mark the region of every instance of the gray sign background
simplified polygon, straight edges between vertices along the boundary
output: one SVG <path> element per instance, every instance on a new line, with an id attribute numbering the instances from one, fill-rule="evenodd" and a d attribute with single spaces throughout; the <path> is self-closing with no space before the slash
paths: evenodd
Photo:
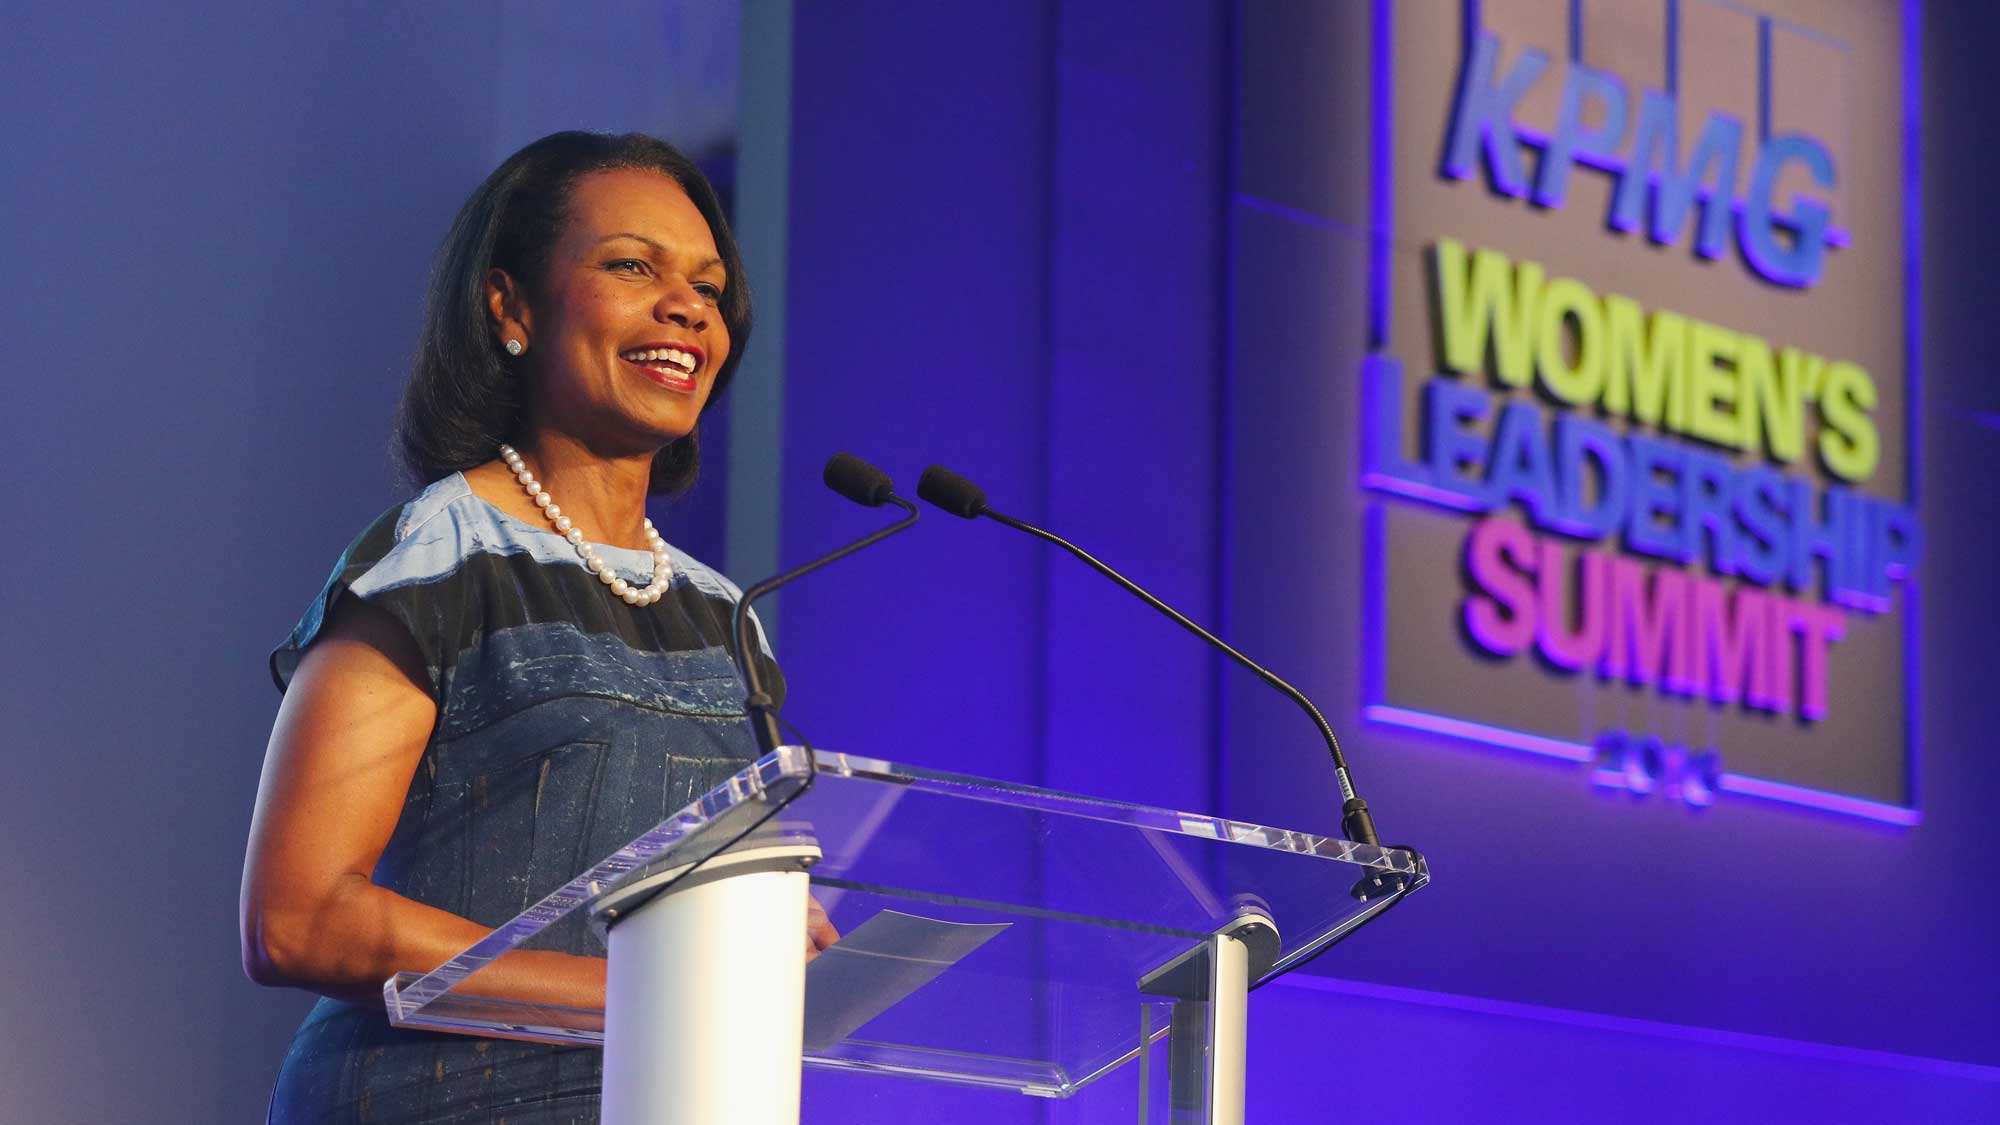
<path id="1" fill-rule="evenodd" d="M 1770 17 L 1770 115 L 1773 134 L 1799 130 L 1820 139 L 1833 154 L 1839 186 L 1828 197 L 1849 245 L 1829 250 L 1821 283 L 1799 290 L 1765 284 L 1735 252 L 1709 261 L 1692 253 L 1692 232 L 1668 247 L 1604 226 L 1614 178 L 1578 166 L 1565 207 L 1549 210 L 1489 191 L 1482 179 L 1446 179 L 1438 171 L 1458 81 L 1464 16 L 1460 4 L 1395 5 L 1391 41 L 1392 113 L 1388 157 L 1393 204 L 1386 350 L 1405 365 L 1403 453 L 1417 454 L 1421 387 L 1442 367 L 1433 342 L 1435 310 L 1426 257 L 1440 237 L 1498 251 L 1654 309 L 1666 309 L 1866 367 L 1881 397 L 1872 414 L 1882 439 L 1881 466 L 1857 491 L 1904 503 L 1910 498 L 1902 31 L 1895 3 L 1773 0 L 1756 10 L 1710 0 L 1684 0 L 1679 6 L 1680 147 L 1686 153 L 1711 109 L 1746 123 L 1738 190 L 1748 182 L 1759 121 L 1759 16 Z M 1885 614 L 1845 613 L 1845 636 L 1828 650 L 1828 718 L 1810 722 L 1552 669 L 1529 652 L 1498 661 L 1473 650 L 1459 626 L 1468 589 L 1461 565 L 1473 516 L 1386 497 L 1382 511 L 1383 642 L 1380 703 L 1585 744 L 1603 729 L 1620 729 L 1721 751 L 1731 772 L 1902 805 L 1910 801 L 1905 629 L 1910 591 L 1899 585 Z M 1583 6 L 1581 61 L 1623 78 L 1636 111 L 1640 89 L 1666 87 L 1667 6 L 1659 0 L 1595 0 Z M 1568 5 L 1544 0 L 1486 0 L 1479 18 L 1503 39 L 1502 69 L 1532 45 L 1554 59 L 1520 109 L 1519 125 L 1552 132 L 1569 45 Z M 1778 200 L 1811 188 L 1795 168 L 1779 185 Z M 1784 471 L 1828 483 L 1811 455 Z M 1535 392 L 1482 384 L 1503 402 Z M 1814 440 L 1816 417 L 1808 410 L 1807 449 Z"/>

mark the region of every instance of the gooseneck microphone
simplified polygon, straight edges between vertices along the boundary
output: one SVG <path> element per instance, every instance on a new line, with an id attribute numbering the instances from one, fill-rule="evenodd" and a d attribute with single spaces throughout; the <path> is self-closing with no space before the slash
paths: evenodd
<path id="1" fill-rule="evenodd" d="M 879 468 L 847 452 L 833 454 L 823 470 L 823 480 L 831 489 L 850 500 L 867 507 L 895 506 L 906 513 L 899 521 L 793 569 L 756 583 L 738 600 L 732 615 L 730 637 L 731 654 L 741 671 L 747 691 L 745 705 L 761 753 L 770 754 L 782 741 L 774 702 L 764 688 L 760 672 L 745 642 L 749 610 L 755 601 L 791 581 L 874 544 L 915 524 L 920 513 L 914 504 L 896 495 L 889 477 Z"/>
<path id="2" fill-rule="evenodd" d="M 922 473 L 917 492 L 920 498 L 952 514 L 968 519 L 985 517 L 1058 546 L 1216 648 L 1293 701 L 1311 717 L 1330 750 L 1342 799 L 1342 830 L 1347 839 L 1358 844 L 1381 846 L 1366 801 L 1358 796 L 1335 733 L 1317 707 L 1296 688 L 1073 543 L 1046 530 L 991 509 L 980 487 L 942 466 L 932 465 Z M 1398 877 L 1379 872 L 1380 879 L 1363 880 L 1379 893 L 1397 889 Z M 1369 887 L 1356 886 L 1356 897 L 1367 898 Z"/>

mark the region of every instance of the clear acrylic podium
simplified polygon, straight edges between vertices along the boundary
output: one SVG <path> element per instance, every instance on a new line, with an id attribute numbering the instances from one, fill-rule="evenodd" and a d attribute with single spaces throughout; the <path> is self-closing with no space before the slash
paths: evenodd
<path id="1" fill-rule="evenodd" d="M 429 974 L 404 973 L 384 984 L 387 1012 L 395 1025 L 605 1048 L 605 1122 L 797 1122 L 800 1063 L 1068 1097 L 1168 1036 L 1169 1119 L 1176 1123 L 1241 1121 L 1246 989 L 1311 957 L 1429 880 L 1421 858 L 1408 851 L 908 767 L 876 759 L 784 746 L 597 864 Z M 609 944 L 609 1012 L 520 1003 L 479 996 L 479 968 L 580 910 Z M 844 937 L 807 967 L 804 960 L 808 886 Z M 1358 898 L 1351 891 L 1364 880 L 1396 888 Z"/>

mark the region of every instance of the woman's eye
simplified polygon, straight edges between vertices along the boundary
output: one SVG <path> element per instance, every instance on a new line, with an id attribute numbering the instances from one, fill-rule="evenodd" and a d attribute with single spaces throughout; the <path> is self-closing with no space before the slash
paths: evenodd
<path id="1" fill-rule="evenodd" d="M 709 283 L 698 283 L 693 287 L 706 299 L 713 302 L 719 302 L 722 291 L 719 287 Z"/>
<path id="2" fill-rule="evenodd" d="M 607 269 L 642 273 L 648 271 L 648 266 L 642 261 L 634 259 L 618 259 L 607 264 Z"/>

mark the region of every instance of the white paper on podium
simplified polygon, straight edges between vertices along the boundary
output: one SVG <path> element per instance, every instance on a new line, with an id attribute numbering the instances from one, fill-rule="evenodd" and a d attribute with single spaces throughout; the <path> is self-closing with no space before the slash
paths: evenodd
<path id="1" fill-rule="evenodd" d="M 804 1042 L 808 1050 L 830 1048 L 1005 930 L 1011 923 L 972 924 L 933 919 L 885 909 L 842 936 L 839 942 L 819 954 L 807 967 Z"/>

